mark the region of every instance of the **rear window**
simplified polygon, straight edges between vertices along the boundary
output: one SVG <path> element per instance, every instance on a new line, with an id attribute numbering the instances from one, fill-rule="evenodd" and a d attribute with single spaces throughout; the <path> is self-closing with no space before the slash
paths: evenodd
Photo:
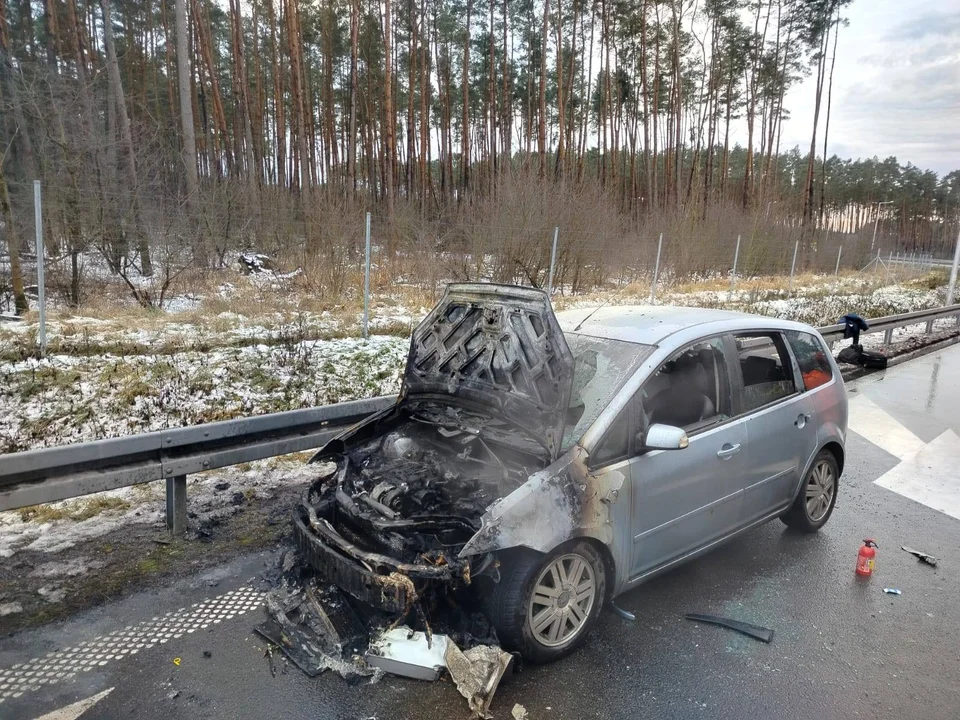
<path id="1" fill-rule="evenodd" d="M 822 342 L 813 334 L 797 331 L 787 331 L 785 334 L 798 363 L 803 379 L 805 390 L 811 390 L 828 382 L 832 379 L 833 371 Z"/>

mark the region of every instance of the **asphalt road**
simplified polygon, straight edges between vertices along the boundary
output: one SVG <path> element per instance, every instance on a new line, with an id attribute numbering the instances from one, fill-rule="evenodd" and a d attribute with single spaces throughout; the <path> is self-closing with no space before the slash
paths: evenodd
<path id="1" fill-rule="evenodd" d="M 960 347 L 953 347 L 849 384 L 853 425 L 837 507 L 828 525 L 817 536 L 800 536 L 775 521 L 618 599 L 618 605 L 638 614 L 634 623 L 607 612 L 582 650 L 554 665 L 528 668 L 502 682 L 492 708 L 496 718 L 509 718 L 516 702 L 525 706 L 531 720 L 574 718 L 960 718 L 960 562 L 960 520 L 938 510 L 959 507 L 960 479 L 943 468 L 960 468 L 952 440 L 960 426 Z M 246 591 L 209 602 L 247 584 L 270 556 L 254 555 L 158 592 L 136 595 L 58 624 L 0 639 L 1 719 L 31 718 L 114 688 L 82 716 L 84 720 L 102 718 L 184 719 L 207 718 L 468 718 L 467 705 L 450 682 L 427 683 L 387 677 L 377 684 L 352 686 L 330 673 L 312 680 L 278 660 L 275 677 L 252 628 L 265 615 Z M 41 674 L 78 646 L 89 667 L 92 647 L 97 647 L 92 666 L 78 671 L 66 661 L 64 677 L 50 676 L 39 689 L 10 696 L 11 666 Z M 704 626 L 682 619 L 686 611 L 732 616 L 775 629 L 769 646 L 717 627 Z M 868 536 L 879 544 L 876 574 L 865 582 L 853 574 L 858 546 Z M 927 567 L 900 549 L 905 544 L 940 557 L 938 568 Z M 884 594 L 883 587 L 899 587 L 901 596 Z"/>

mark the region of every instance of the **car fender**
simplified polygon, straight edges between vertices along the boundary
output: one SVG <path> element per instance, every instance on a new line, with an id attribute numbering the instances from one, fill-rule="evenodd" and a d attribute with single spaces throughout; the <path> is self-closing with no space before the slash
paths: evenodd
<path id="1" fill-rule="evenodd" d="M 589 537 L 609 546 L 613 543 L 614 535 L 610 506 L 617 501 L 626 478 L 625 473 L 618 471 L 591 476 L 586 466 L 587 453 L 581 446 L 575 445 L 547 468 L 530 476 L 528 481 L 508 495 L 492 504 L 481 518 L 481 528 L 466 544 L 460 552 L 460 558 L 521 546 L 545 553 L 574 537 Z"/>

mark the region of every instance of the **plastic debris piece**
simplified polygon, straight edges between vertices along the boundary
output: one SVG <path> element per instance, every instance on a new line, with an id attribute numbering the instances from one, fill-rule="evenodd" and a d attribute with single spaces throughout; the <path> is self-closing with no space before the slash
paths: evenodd
<path id="1" fill-rule="evenodd" d="M 619 607 L 611 601 L 610 603 L 610 607 L 616 615 L 626 620 L 631 621 L 636 621 L 636 615 Z"/>
<path id="2" fill-rule="evenodd" d="M 446 666 L 458 690 L 467 700 L 469 706 L 475 717 L 490 718 L 489 709 L 498 686 L 512 659 L 511 655 L 498 647 L 487 645 L 480 645 L 463 652 L 452 642 L 448 642 L 445 656 Z"/>
<path id="3" fill-rule="evenodd" d="M 883 588 L 883 592 L 889 594 L 898 595 L 902 595 L 902 591 L 900 589 L 892 588 Z"/>
<path id="4" fill-rule="evenodd" d="M 918 560 L 928 565 L 936 567 L 937 563 L 937 559 L 927 553 L 904 546 L 902 546 L 902 550 L 916 556 Z"/>
<path id="5" fill-rule="evenodd" d="M 430 638 L 423 632 L 415 632 L 405 626 L 399 626 L 383 633 L 372 640 L 365 656 L 366 663 L 393 674 L 421 680 L 435 681 L 446 666 L 445 654 L 449 643 L 446 635 L 434 635 Z"/>
<path id="6" fill-rule="evenodd" d="M 772 642 L 774 630 L 736 620 L 715 616 L 690 613 L 685 615 L 686 619 L 712 624 L 734 630 L 748 636 L 766 643 Z"/>
<path id="7" fill-rule="evenodd" d="M 514 720 L 528 720 L 528 714 L 526 709 L 523 705 L 519 704 L 515 704 L 512 710 L 511 715 Z"/>

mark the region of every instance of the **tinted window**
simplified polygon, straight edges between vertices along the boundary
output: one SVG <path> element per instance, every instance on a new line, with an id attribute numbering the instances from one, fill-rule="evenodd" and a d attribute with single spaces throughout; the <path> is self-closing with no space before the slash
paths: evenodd
<path id="1" fill-rule="evenodd" d="M 812 334 L 796 331 L 789 331 L 785 334 L 796 358 L 803 378 L 804 385 L 806 390 L 811 390 L 828 382 L 832 377 L 832 369 L 821 341 Z"/>
<path id="2" fill-rule="evenodd" d="M 744 387 L 744 412 L 749 412 L 763 406 L 794 394 L 796 390 L 791 367 L 783 340 L 779 333 L 751 335 L 737 335 L 736 342 Z"/>
<path id="3" fill-rule="evenodd" d="M 595 467 L 606 464 L 627 456 L 629 452 L 629 434 L 630 430 L 629 413 L 632 404 L 627 406 L 618 416 L 597 449 L 593 453 L 590 464 Z"/>
<path id="4" fill-rule="evenodd" d="M 681 427 L 689 432 L 699 430 L 729 418 L 731 413 L 731 397 L 728 380 L 729 376 L 724 356 L 722 341 L 719 337 L 694 344 L 675 354 L 666 362 L 645 382 L 640 394 L 644 422 L 646 426 L 657 423 Z"/>

